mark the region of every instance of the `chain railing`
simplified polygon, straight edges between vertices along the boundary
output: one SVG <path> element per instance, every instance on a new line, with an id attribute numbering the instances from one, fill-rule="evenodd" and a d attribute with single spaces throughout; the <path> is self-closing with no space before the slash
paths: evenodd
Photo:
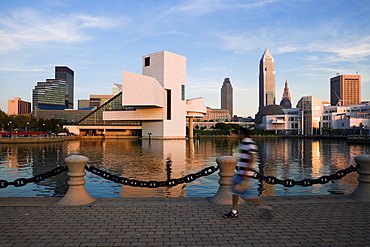
<path id="1" fill-rule="evenodd" d="M 141 181 L 127 178 L 111 174 L 111 173 L 102 170 L 90 165 L 86 165 L 85 168 L 88 171 L 94 174 L 111 181 L 125 185 L 137 187 L 145 187 L 152 188 L 163 187 L 167 186 L 172 187 L 180 184 L 193 182 L 195 180 L 201 177 L 210 175 L 217 171 L 220 168 L 217 166 L 211 166 L 204 169 L 196 173 L 189 174 L 181 178 L 175 179 L 168 179 L 164 181 Z"/>
<path id="2" fill-rule="evenodd" d="M 297 185 L 300 186 L 306 187 L 311 186 L 315 184 L 323 184 L 327 183 L 331 181 L 340 179 L 344 177 L 348 174 L 356 171 L 360 168 L 358 164 L 355 168 L 352 164 L 351 166 L 345 169 L 340 170 L 331 175 L 327 176 L 322 176 L 318 178 L 314 179 L 305 179 L 298 181 L 291 179 L 286 179 L 282 180 L 272 176 L 264 176 L 259 173 L 256 170 L 253 176 L 250 177 L 263 181 L 269 184 L 279 184 L 284 186 L 285 187 L 292 187 Z"/>
<path id="3" fill-rule="evenodd" d="M 201 177 L 210 175 L 219 170 L 219 166 L 210 166 L 196 173 L 189 174 L 181 178 L 175 179 L 168 179 L 164 181 L 142 181 L 134 179 L 131 179 L 115 175 L 90 165 L 86 165 L 85 169 L 90 172 L 103 178 L 111 181 L 117 183 L 130 186 L 154 188 L 167 186 L 172 187 L 180 184 L 192 182 Z M 346 176 L 346 175 L 359 169 L 359 164 L 355 167 L 351 165 L 350 167 L 340 170 L 329 176 L 324 176 L 314 179 L 305 179 L 298 181 L 291 179 L 286 179 L 282 180 L 272 176 L 264 176 L 254 170 L 254 175 L 249 177 L 271 184 L 279 184 L 287 187 L 300 186 L 307 187 L 316 184 L 324 184 L 334 180 L 340 179 Z M 0 180 L 0 189 L 8 187 L 10 185 L 17 187 L 25 186 L 29 183 L 37 183 L 49 178 L 60 174 L 68 170 L 68 166 L 60 166 L 48 172 L 37 175 L 31 178 L 20 178 L 11 182 L 4 180 Z"/>
<path id="4" fill-rule="evenodd" d="M 68 170 L 68 167 L 66 166 L 60 166 L 48 172 L 44 173 L 42 173 L 31 178 L 20 178 L 15 180 L 11 182 L 9 182 L 5 180 L 0 180 L 0 189 L 8 187 L 9 185 L 13 185 L 15 187 L 19 187 L 24 186 L 30 183 L 37 183 L 42 181 L 46 179 L 60 174 Z"/>

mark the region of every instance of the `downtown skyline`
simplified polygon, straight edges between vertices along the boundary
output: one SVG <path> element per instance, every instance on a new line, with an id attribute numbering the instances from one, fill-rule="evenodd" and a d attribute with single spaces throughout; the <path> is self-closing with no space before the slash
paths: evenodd
<path id="1" fill-rule="evenodd" d="M 44 0 L 32 3 L 28 1 L 2 2 L 0 14 L 0 108 L 7 113 L 7 100 L 19 97 L 27 101 L 32 102 L 32 90 L 38 81 L 54 77 L 52 70 L 56 66 L 67 66 L 75 71 L 75 88 L 74 101 L 76 109 L 78 99 L 88 98 L 90 94 L 111 94 L 111 83 L 121 83 L 123 70 L 140 73 L 142 55 L 164 50 L 187 56 L 187 79 L 186 98 L 204 97 L 205 105 L 214 108 L 220 108 L 220 86 L 224 78 L 230 78 L 233 84 L 234 94 L 234 114 L 241 116 L 254 116 L 258 111 L 258 83 L 259 61 L 267 47 L 275 60 L 276 82 L 276 105 L 280 102 L 283 93 L 285 81 L 288 79 L 293 108 L 302 96 L 313 96 L 325 101 L 330 101 L 330 78 L 335 77 L 337 73 L 348 75 L 361 75 L 361 101 L 370 100 L 370 7 L 365 0 L 357 1 L 327 1 L 305 0 L 287 1 L 277 0 L 241 1 L 178 1 L 174 2 L 162 1 L 111 1 L 103 4 L 99 1 L 51 1 Z"/>

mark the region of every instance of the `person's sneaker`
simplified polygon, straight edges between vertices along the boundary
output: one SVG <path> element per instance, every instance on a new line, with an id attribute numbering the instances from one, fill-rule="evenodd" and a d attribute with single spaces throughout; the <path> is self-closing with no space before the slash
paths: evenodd
<path id="1" fill-rule="evenodd" d="M 258 209 L 268 211 L 273 211 L 273 208 L 270 206 L 266 206 L 268 205 L 264 206 L 259 206 Z"/>
<path id="2" fill-rule="evenodd" d="M 231 211 L 228 213 L 223 215 L 225 216 L 222 217 L 227 218 L 234 218 L 238 217 L 238 213 L 236 213 L 238 212 L 234 213 Z"/>

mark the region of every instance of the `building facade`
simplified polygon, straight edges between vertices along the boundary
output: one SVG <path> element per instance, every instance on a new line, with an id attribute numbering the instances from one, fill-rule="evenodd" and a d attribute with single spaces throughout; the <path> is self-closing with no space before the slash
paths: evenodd
<path id="1" fill-rule="evenodd" d="M 80 99 L 82 100 L 78 100 L 78 110 L 81 110 L 90 108 L 90 100 L 88 99 Z"/>
<path id="2" fill-rule="evenodd" d="M 341 106 L 329 106 L 324 108 L 322 124 L 323 127 L 329 129 L 340 130 L 343 132 L 352 134 L 351 132 L 356 129 L 363 130 L 370 130 L 370 104 L 367 102 L 355 105 Z"/>
<path id="3" fill-rule="evenodd" d="M 300 118 L 301 120 L 300 112 L 298 108 L 290 108 L 286 109 L 282 109 L 283 113 L 283 114 L 270 115 L 266 115 L 262 117 L 262 124 L 259 128 L 270 131 L 274 131 L 275 134 L 296 135 L 300 134 L 301 132 L 299 128 Z"/>
<path id="4" fill-rule="evenodd" d="M 259 72 L 259 110 L 260 110 L 264 107 L 270 105 L 275 105 L 275 78 L 274 59 L 268 49 L 266 47 L 266 49 L 260 61 Z"/>
<path id="5" fill-rule="evenodd" d="M 121 92 L 122 90 L 122 84 L 113 83 L 112 86 L 112 94 L 115 95 Z"/>
<path id="6" fill-rule="evenodd" d="M 65 80 L 66 84 L 65 103 L 67 109 L 73 109 L 74 107 L 74 71 L 69 68 L 65 66 L 56 66 L 55 69 L 55 79 Z"/>
<path id="7" fill-rule="evenodd" d="M 90 109 L 92 107 L 98 107 L 106 102 L 114 96 L 115 95 L 90 95 L 89 105 Z"/>
<path id="8" fill-rule="evenodd" d="M 41 118 L 44 119 L 59 119 L 63 121 L 71 123 L 75 123 L 79 121 L 83 118 L 87 116 L 91 111 L 89 110 L 75 110 L 71 109 L 59 110 L 44 110 L 37 108 L 36 107 L 34 114 L 35 117 L 39 119 Z"/>
<path id="9" fill-rule="evenodd" d="M 300 119 L 300 126 L 301 134 L 304 135 L 315 135 L 320 134 L 321 128 L 321 121 L 324 108 L 323 102 L 319 99 L 312 96 L 304 96 L 299 100 L 297 104 L 297 108 L 299 108 L 301 116 Z"/>
<path id="10" fill-rule="evenodd" d="M 148 55 L 142 57 L 142 75 L 126 71 L 122 71 L 122 91 L 92 112 L 84 118 L 75 126 L 68 126 L 70 131 L 77 134 L 95 135 L 135 136 L 144 138 L 167 139 L 182 139 L 186 137 L 186 125 L 187 117 L 190 119 L 201 116 L 206 115 L 206 109 L 203 103 L 203 98 L 199 98 L 191 100 L 186 100 L 185 88 L 186 84 L 186 57 L 165 51 L 162 51 Z"/>
<path id="11" fill-rule="evenodd" d="M 55 66 L 55 79 L 48 79 L 44 82 L 37 82 L 37 84 L 33 90 L 32 95 L 32 111 L 35 111 L 36 108 L 47 110 L 54 110 L 73 109 L 74 89 L 74 72 L 69 68 L 65 66 Z"/>
<path id="12" fill-rule="evenodd" d="M 361 100 L 361 75 L 339 75 L 330 79 L 330 102 L 332 106 L 343 105 L 351 105 L 360 104 Z"/>
<path id="13" fill-rule="evenodd" d="M 12 100 L 8 100 L 8 115 L 26 115 L 31 114 L 31 103 L 26 101 L 24 101 L 20 98 L 15 98 Z"/>
<path id="14" fill-rule="evenodd" d="M 47 107 L 47 109 L 56 109 L 60 110 L 66 108 L 65 104 L 66 100 L 66 82 L 63 80 L 52 79 L 48 79 L 44 82 L 37 82 L 37 84 L 33 90 L 32 97 L 32 107 L 34 112 L 36 107 L 41 108 Z"/>
<path id="15" fill-rule="evenodd" d="M 228 110 L 230 115 L 233 116 L 233 88 L 231 82 L 229 78 L 225 78 L 221 89 L 221 108 L 224 109 Z"/>
<path id="16" fill-rule="evenodd" d="M 227 122 L 231 121 L 231 115 L 229 111 L 225 109 L 213 109 L 209 107 L 207 107 L 206 115 L 203 120 L 206 121 L 223 122 Z"/>

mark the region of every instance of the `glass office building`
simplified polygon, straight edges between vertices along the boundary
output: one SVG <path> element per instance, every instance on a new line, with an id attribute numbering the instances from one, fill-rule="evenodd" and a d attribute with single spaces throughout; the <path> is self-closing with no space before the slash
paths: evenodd
<path id="1" fill-rule="evenodd" d="M 36 107 L 40 108 L 42 104 L 47 104 L 50 110 L 51 109 L 55 106 L 55 109 L 60 109 L 62 105 L 65 109 L 65 102 L 66 82 L 63 80 L 52 79 L 48 79 L 44 82 L 37 82 L 37 84 L 33 90 L 32 102 L 33 110 L 34 112 Z"/>

